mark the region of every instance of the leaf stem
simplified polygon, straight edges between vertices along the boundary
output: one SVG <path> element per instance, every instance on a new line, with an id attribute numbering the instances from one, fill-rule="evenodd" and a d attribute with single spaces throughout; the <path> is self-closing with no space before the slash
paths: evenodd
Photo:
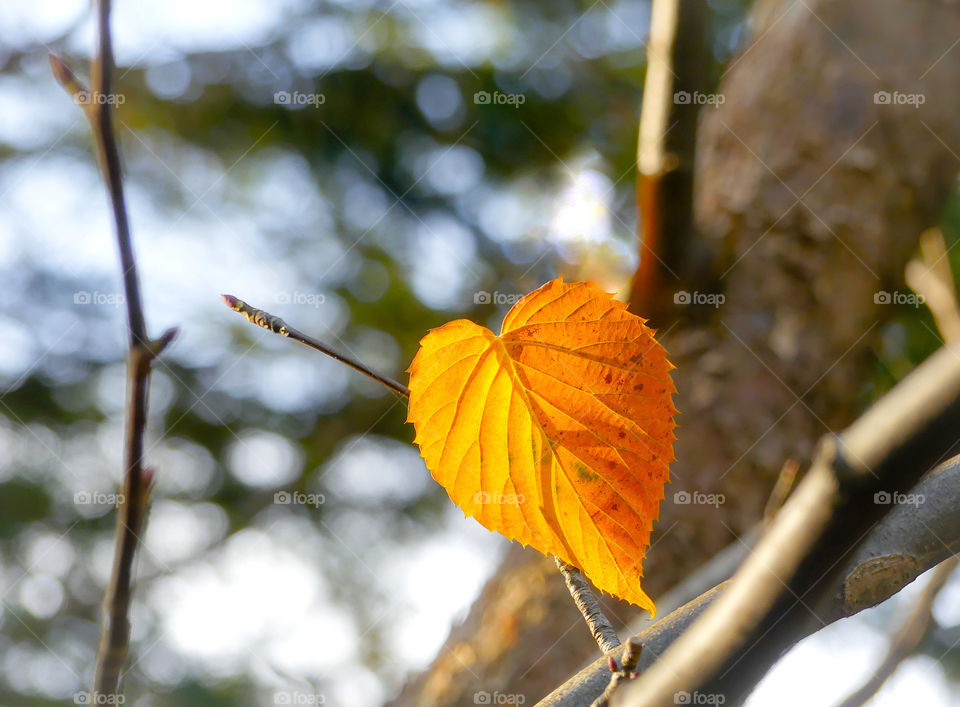
<path id="1" fill-rule="evenodd" d="M 596 598 L 586 580 L 578 569 L 557 557 L 554 557 L 557 566 L 564 578 L 567 587 L 577 607 L 580 611 L 601 651 L 606 653 L 619 647 L 621 643 L 611 623 L 602 611 Z"/>

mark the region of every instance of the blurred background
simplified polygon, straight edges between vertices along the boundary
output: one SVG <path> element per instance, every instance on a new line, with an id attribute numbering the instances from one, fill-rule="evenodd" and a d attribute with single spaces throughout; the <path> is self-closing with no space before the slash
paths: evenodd
<path id="1" fill-rule="evenodd" d="M 147 460 L 158 480 L 139 560 L 127 705 L 270 705 L 279 690 L 322 696 L 327 704 L 381 705 L 400 689 L 407 674 L 427 666 L 494 570 L 508 543 L 465 518 L 428 475 L 413 444 L 403 400 L 332 360 L 249 325 L 224 307 L 217 295 L 232 293 L 401 380 L 424 332 L 454 318 L 469 318 L 495 328 L 516 298 L 559 274 L 624 293 L 636 266 L 635 155 L 650 7 L 644 0 L 545 3 L 344 0 L 118 2 L 113 13 L 119 136 L 123 145 L 131 220 L 151 333 L 176 325 L 181 332 L 152 377 Z M 78 0 L 0 4 L 0 504 L 0 705 L 66 705 L 91 682 L 102 591 L 112 563 L 115 496 L 120 480 L 124 391 L 125 320 L 111 220 L 83 114 L 51 76 L 46 56 L 53 50 L 83 67 L 95 40 L 88 3 Z M 806 640 L 769 676 L 751 704 L 825 704 L 861 681 L 885 650 L 884 627 L 912 588 L 887 604 Z M 886 390 L 939 344 L 926 311 L 907 306 L 884 332 L 867 400 Z M 957 704 L 955 680 L 935 652 L 910 659 L 875 704 Z M 717 72 L 742 42 L 747 2 L 715 0 L 713 60 Z M 935 617 L 946 626 L 960 622 L 960 586 L 955 581 L 938 598 Z M 956 243 L 960 213 L 953 207 L 942 226 L 950 244 Z"/>

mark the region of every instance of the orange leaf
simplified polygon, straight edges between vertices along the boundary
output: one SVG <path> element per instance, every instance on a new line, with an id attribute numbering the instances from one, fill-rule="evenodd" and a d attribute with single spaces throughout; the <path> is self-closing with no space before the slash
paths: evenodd
<path id="1" fill-rule="evenodd" d="M 410 369 L 408 421 L 414 423 L 417 443 L 432 475 L 461 509 L 489 529 L 579 567 L 598 588 L 655 612 L 653 601 L 641 590 L 642 562 L 673 458 L 674 424 L 673 385 L 666 353 L 645 323 L 608 294 L 587 283 L 565 283 L 558 278 L 522 298 L 505 316 L 500 337 L 469 320 L 456 320 L 426 334 Z"/>

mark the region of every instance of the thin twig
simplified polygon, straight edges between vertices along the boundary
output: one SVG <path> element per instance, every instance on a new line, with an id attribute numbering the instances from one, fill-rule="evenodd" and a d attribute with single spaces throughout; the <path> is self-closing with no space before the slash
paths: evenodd
<path id="1" fill-rule="evenodd" d="M 151 363 L 174 338 L 177 330 L 169 329 L 155 342 L 148 339 L 124 196 L 120 153 L 112 122 L 114 61 L 109 21 L 111 0 L 99 0 L 97 4 L 98 31 L 99 39 L 97 56 L 91 63 L 91 88 L 87 92 L 66 62 L 55 56 L 49 57 L 54 74 L 82 106 L 91 126 L 100 166 L 107 186 L 114 217 L 128 319 L 129 348 L 127 360 L 127 385 L 124 493 L 119 507 L 113 570 L 104 597 L 104 617 L 94 681 L 94 699 L 99 702 L 105 697 L 119 695 L 121 673 L 129 648 L 129 609 L 132 595 L 133 563 L 145 517 L 153 474 L 143 468 L 143 440 L 147 414 L 147 396 Z"/>
<path id="2" fill-rule="evenodd" d="M 782 466 L 774 487 L 764 509 L 763 518 L 764 525 L 770 523 L 788 498 L 794 487 L 797 475 L 800 469 L 800 463 L 794 459 L 788 459 Z"/>
<path id="3" fill-rule="evenodd" d="M 387 376 L 378 372 L 351 356 L 341 352 L 309 336 L 290 326 L 282 319 L 263 310 L 255 308 L 231 295 L 220 295 L 228 307 L 242 314 L 248 321 L 268 330 L 294 340 L 323 353 L 341 362 L 373 379 L 400 395 L 409 398 L 410 392 L 407 387 Z"/>
<path id="4" fill-rule="evenodd" d="M 958 557 L 954 557 L 940 564 L 933 572 L 919 599 L 910 612 L 904 622 L 891 639 L 887 654 L 875 671 L 862 686 L 845 699 L 838 707 L 860 707 L 871 699 L 905 659 L 914 653 L 933 625 L 932 616 L 932 606 L 937 596 L 958 564 Z"/>
<path id="5" fill-rule="evenodd" d="M 922 297 L 945 341 L 956 341 L 960 336 L 960 307 L 957 302 L 956 289 L 944 239 L 939 229 L 933 228 L 923 233 L 920 242 L 922 256 L 909 262 L 906 268 L 906 280 L 909 286 Z"/>
<path id="6" fill-rule="evenodd" d="M 618 667 L 614 658 L 610 655 L 608 664 L 611 672 L 610 681 L 603 693 L 592 703 L 591 707 L 608 707 L 612 696 L 622 682 L 637 678 L 636 668 L 641 657 L 643 644 L 635 637 L 631 637 L 625 644 L 620 666 Z"/>
<path id="7" fill-rule="evenodd" d="M 136 265 L 133 253 L 125 202 L 119 148 L 113 128 L 113 75 L 114 61 L 109 20 L 111 0 L 98 0 L 99 54 L 91 67 L 91 98 L 96 117 L 94 128 L 103 171 L 107 184 L 114 212 L 127 306 L 131 349 L 147 346 L 147 335 Z"/>
<path id="8" fill-rule="evenodd" d="M 579 570 L 559 558 L 555 557 L 555 561 L 564 578 L 567 587 L 576 605 L 586 622 L 592 635 L 602 652 L 606 653 L 617 648 L 621 644 L 616 632 L 600 607 L 588 583 Z"/>

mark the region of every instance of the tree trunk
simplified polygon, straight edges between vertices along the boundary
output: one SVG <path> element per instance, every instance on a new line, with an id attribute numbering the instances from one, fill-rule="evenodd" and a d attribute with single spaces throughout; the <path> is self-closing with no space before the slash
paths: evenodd
<path id="1" fill-rule="evenodd" d="M 721 81 L 722 105 L 702 111 L 695 180 L 695 225 L 713 255 L 716 284 L 698 292 L 726 297 L 722 305 L 692 304 L 657 323 L 674 364 L 679 416 L 677 458 L 645 567 L 645 590 L 657 597 L 758 520 L 781 465 L 788 457 L 806 463 L 817 438 L 850 422 L 863 405 L 863 392 L 874 362 L 871 347 L 883 322 L 896 312 L 882 293 L 903 292 L 902 273 L 921 231 L 936 223 L 956 179 L 960 152 L 960 48 L 951 48 L 960 33 L 960 8 L 947 0 L 769 0 L 756 7 L 754 38 Z M 407 685 L 398 704 L 474 704 L 478 691 L 524 696 L 530 705 L 598 653 L 552 562 L 534 552 L 514 546 L 462 625 L 454 630 L 432 667 Z M 630 611 L 606 597 L 604 603 L 621 621 Z M 696 494 L 716 494 L 717 505 L 675 502 L 705 500 Z M 679 291 L 690 283 L 666 283 Z"/>

